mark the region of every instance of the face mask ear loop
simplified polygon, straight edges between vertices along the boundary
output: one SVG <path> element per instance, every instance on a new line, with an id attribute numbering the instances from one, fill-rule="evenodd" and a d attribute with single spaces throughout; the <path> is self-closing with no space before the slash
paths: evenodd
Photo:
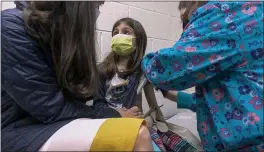
<path id="1" fill-rule="evenodd" d="M 132 38 L 132 44 L 135 50 L 133 51 L 135 52 L 137 48 L 136 47 L 136 37 L 134 35 Z"/>
<path id="2" fill-rule="evenodd" d="M 136 37 L 134 36 L 132 36 L 132 43 L 134 44 L 132 44 L 134 48 L 134 52 L 133 53 L 130 54 L 130 56 L 129 60 L 132 58 L 133 54 L 134 53 L 136 53 L 137 50 L 136 45 Z"/>

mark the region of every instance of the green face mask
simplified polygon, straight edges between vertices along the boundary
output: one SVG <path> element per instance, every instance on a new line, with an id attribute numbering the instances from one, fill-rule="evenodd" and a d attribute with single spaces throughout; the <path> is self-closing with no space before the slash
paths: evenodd
<path id="1" fill-rule="evenodd" d="M 133 41 L 134 37 L 130 35 L 120 34 L 115 35 L 112 39 L 112 43 L 111 45 L 112 51 L 113 51 L 118 55 L 122 56 L 126 56 L 130 55 L 134 50 L 135 52 L 135 47 L 133 43 L 134 43 Z"/>

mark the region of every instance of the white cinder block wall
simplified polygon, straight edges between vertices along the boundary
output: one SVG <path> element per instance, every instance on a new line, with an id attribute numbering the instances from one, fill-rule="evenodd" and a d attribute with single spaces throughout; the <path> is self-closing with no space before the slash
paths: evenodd
<path id="1" fill-rule="evenodd" d="M 96 46 L 98 58 L 98 62 L 102 61 L 106 55 L 110 52 L 111 36 L 111 32 L 113 24 L 119 19 L 125 17 L 130 17 L 139 21 L 144 27 L 148 37 L 148 41 L 147 48 L 146 52 L 153 52 L 158 50 L 162 48 L 171 47 L 173 46 L 180 36 L 182 31 L 182 26 L 180 20 L 180 15 L 178 9 L 178 2 L 156 2 L 152 1 L 146 2 L 133 2 L 121 1 L 115 2 L 113 1 L 109 2 L 109 1 L 104 3 L 100 8 L 100 14 L 97 20 L 96 41 Z M 2 2 L 2 10 L 15 7 L 14 2 Z M 156 92 L 157 98 L 163 99 L 160 93 Z M 191 92 L 194 90 L 192 89 L 186 91 Z M 169 102 L 173 105 L 174 103 Z"/>

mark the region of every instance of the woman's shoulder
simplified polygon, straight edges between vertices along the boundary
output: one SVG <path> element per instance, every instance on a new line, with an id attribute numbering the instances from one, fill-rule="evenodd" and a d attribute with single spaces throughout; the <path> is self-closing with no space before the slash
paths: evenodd
<path id="1" fill-rule="evenodd" d="M 33 60 L 37 58 L 41 58 L 45 56 L 43 50 L 42 52 L 39 44 L 37 40 L 33 39 L 30 35 L 26 30 L 24 22 L 24 18 L 23 11 L 20 10 L 16 8 L 12 9 L 9 9 L 2 11 L 1 26 L 2 29 L 1 36 L 2 47 L 1 52 L 3 57 L 2 59 L 2 63 L 7 64 L 10 66 L 27 62 L 30 60 Z"/>
<path id="2" fill-rule="evenodd" d="M 29 35 L 26 31 L 25 27 L 23 11 L 20 10 L 16 8 L 12 8 L 14 9 L 9 9 L 2 11 L 1 24 L 1 28 L 2 32 L 1 33 L 3 48 L 5 51 L 5 47 L 10 47 L 15 48 L 13 47 L 18 47 L 26 45 L 32 45 L 35 41 L 32 40 Z"/>
<path id="3" fill-rule="evenodd" d="M 1 12 L 1 24 L 2 32 L 4 32 L 12 30 L 25 30 L 24 27 L 23 12 L 20 10 L 16 8 L 12 8 L 14 9 L 8 9 Z"/>

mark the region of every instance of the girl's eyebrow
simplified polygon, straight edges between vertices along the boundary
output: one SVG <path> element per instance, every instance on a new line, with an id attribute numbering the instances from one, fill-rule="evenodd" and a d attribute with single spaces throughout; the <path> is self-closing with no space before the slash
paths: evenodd
<path id="1" fill-rule="evenodd" d="M 133 29 L 129 27 L 124 27 L 124 29 L 128 29 L 133 31 Z"/>

